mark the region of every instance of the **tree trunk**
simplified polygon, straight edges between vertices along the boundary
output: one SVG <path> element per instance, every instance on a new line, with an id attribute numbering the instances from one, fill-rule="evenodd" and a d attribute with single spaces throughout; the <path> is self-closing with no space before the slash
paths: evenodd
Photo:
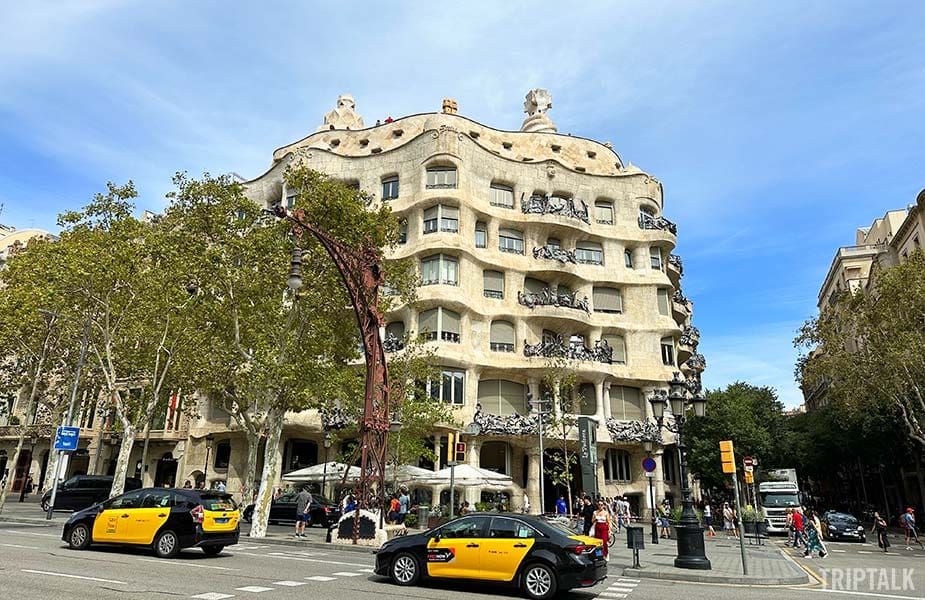
<path id="1" fill-rule="evenodd" d="M 273 494 L 273 485 L 279 476 L 280 464 L 279 446 L 284 422 L 285 410 L 280 408 L 272 408 L 267 415 L 267 438 L 265 450 L 264 463 L 259 490 L 250 532 L 250 537 L 259 538 L 265 538 Z"/>
<path id="2" fill-rule="evenodd" d="M 125 479 L 126 479 L 129 460 L 137 433 L 136 428 L 132 425 L 123 426 L 122 439 L 117 461 L 113 482 L 109 497 L 120 495 L 124 492 Z"/>
<path id="3" fill-rule="evenodd" d="M 149 486 L 146 480 L 147 470 L 148 451 L 151 429 L 150 418 L 148 418 L 144 430 L 144 441 L 141 462 L 142 465 L 140 478 L 141 478 L 143 486 Z"/>
<path id="4" fill-rule="evenodd" d="M 242 493 L 243 497 L 242 502 L 245 506 L 252 502 L 255 489 L 257 475 L 256 473 L 260 439 L 259 432 L 247 430 L 245 434 L 245 438 L 247 443 L 247 455 L 246 466 L 242 483 Z"/>
<path id="5" fill-rule="evenodd" d="M 0 492 L 0 513 L 1 515 L 9 491 L 11 491 L 14 484 L 16 468 L 19 462 L 24 443 L 25 433 L 25 426 L 20 428 L 20 433 L 15 450 L 11 459 L 12 462 L 8 462 L 9 468 L 9 474 L 6 481 L 6 484 Z M 23 486 L 28 478 L 23 479 Z M 31 456 L 30 458 L 30 468 L 31 466 Z"/>
<path id="6" fill-rule="evenodd" d="M 49 447 L 49 456 L 46 469 L 46 475 L 43 484 L 42 492 L 49 490 L 53 487 L 57 465 L 60 459 L 60 453 L 54 449 L 54 446 L 56 433 L 54 431 L 51 436 L 51 441 Z"/>

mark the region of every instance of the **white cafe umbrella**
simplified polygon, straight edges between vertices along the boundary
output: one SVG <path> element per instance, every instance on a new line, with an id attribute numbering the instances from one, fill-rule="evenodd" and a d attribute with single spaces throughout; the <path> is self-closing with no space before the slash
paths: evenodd
<path id="1" fill-rule="evenodd" d="M 434 471 L 410 465 L 401 465 L 397 467 L 393 465 L 388 465 L 385 470 L 385 477 L 388 482 L 396 481 L 400 483 L 418 483 L 435 475 Z"/>
<path id="2" fill-rule="evenodd" d="M 348 480 L 357 480 L 360 476 L 360 468 L 336 462 L 327 462 L 325 470 L 325 463 L 318 464 L 288 473 L 282 476 L 282 480 L 293 482 L 312 483 L 321 482 L 325 478 L 329 481 L 336 481 L 342 479 L 346 471 Z"/>
<path id="3" fill-rule="evenodd" d="M 486 486 L 503 487 L 513 485 L 513 481 L 510 476 L 465 464 L 455 466 L 454 481 L 454 486 L 465 487 Z M 432 485 L 449 485 L 451 477 L 451 468 L 447 467 L 434 473 L 424 481 Z"/>

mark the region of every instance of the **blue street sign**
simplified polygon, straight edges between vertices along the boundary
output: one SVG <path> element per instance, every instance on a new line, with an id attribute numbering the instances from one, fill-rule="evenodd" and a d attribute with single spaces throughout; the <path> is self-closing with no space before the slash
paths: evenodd
<path id="1" fill-rule="evenodd" d="M 54 449 L 64 451 L 75 451 L 78 447 L 80 427 L 62 427 L 57 427 L 57 432 L 55 440 Z"/>
<path id="2" fill-rule="evenodd" d="M 652 457 L 647 457 L 642 461 L 642 465 L 645 472 L 649 473 L 653 472 L 656 468 L 656 462 Z"/>

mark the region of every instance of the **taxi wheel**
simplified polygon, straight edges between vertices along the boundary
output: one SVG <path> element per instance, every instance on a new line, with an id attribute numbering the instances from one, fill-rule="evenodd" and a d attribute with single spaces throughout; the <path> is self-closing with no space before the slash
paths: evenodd
<path id="1" fill-rule="evenodd" d="M 168 530 L 162 532 L 155 538 L 154 545 L 154 549 L 157 556 L 161 558 L 172 558 L 176 556 L 180 549 L 179 539 L 173 531 Z"/>
<path id="2" fill-rule="evenodd" d="M 522 579 L 522 587 L 525 594 L 533 600 L 546 600 L 555 595 L 557 588 L 557 583 L 555 574 L 547 565 L 540 563 L 535 563 L 527 566 L 524 571 Z"/>
<path id="3" fill-rule="evenodd" d="M 68 537 L 68 544 L 71 549 L 79 550 L 83 550 L 89 547 L 91 540 L 90 528 L 85 524 L 81 523 L 76 525 L 72 528 Z"/>
<path id="4" fill-rule="evenodd" d="M 419 561 L 412 555 L 408 553 L 401 553 L 393 559 L 390 570 L 390 575 L 393 582 L 399 585 L 406 586 L 415 585 L 419 580 L 421 575 Z"/>
<path id="5" fill-rule="evenodd" d="M 204 553 L 208 556 L 216 556 L 220 554 L 224 548 L 221 544 L 216 546 L 203 546 L 202 549 Z"/>

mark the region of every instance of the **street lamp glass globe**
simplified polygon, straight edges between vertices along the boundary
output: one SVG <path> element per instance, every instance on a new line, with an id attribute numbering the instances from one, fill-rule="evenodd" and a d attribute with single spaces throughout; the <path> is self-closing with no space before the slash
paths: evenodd
<path id="1" fill-rule="evenodd" d="M 705 416 L 705 411 L 706 399 L 703 394 L 698 393 L 693 397 L 692 402 L 693 407 L 695 416 L 700 417 Z"/>
<path id="2" fill-rule="evenodd" d="M 653 411 L 653 416 L 657 419 L 662 419 L 664 416 L 666 405 L 666 400 L 662 395 L 656 394 L 650 398 L 650 403 L 652 407 Z"/>

